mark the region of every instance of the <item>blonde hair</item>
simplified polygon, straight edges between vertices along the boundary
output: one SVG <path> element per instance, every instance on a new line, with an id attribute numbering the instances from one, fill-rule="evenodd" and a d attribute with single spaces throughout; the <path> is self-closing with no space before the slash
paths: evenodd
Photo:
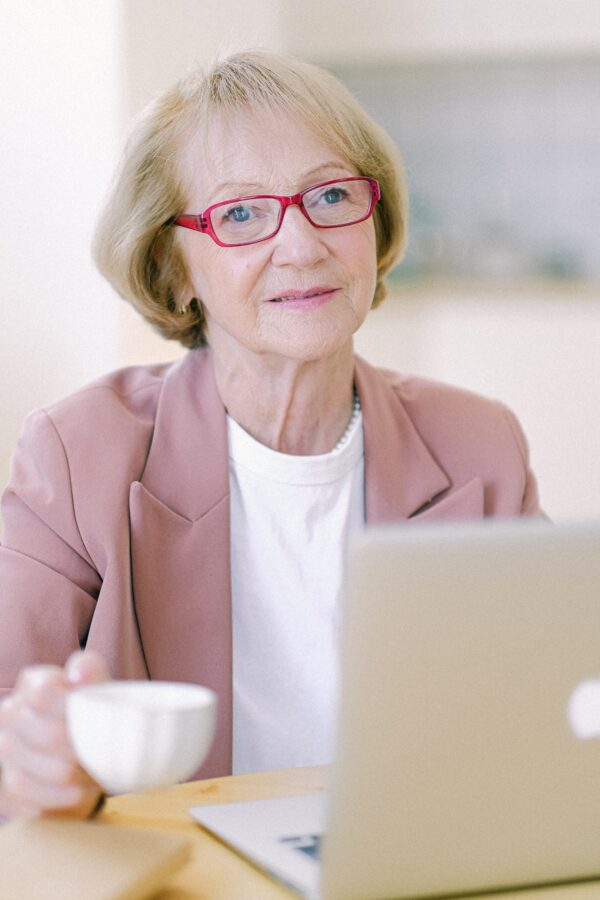
<path id="1" fill-rule="evenodd" d="M 124 156 L 96 230 L 92 254 L 99 269 L 120 295 L 129 301 L 166 338 L 179 340 L 184 346 L 193 347 L 205 343 L 202 303 L 193 300 L 182 314 L 178 308 L 187 278 L 186 266 L 178 244 L 173 218 L 185 209 L 185 180 L 181 155 L 192 134 L 206 134 L 214 115 L 233 115 L 239 110 L 279 109 L 300 119 L 328 144 L 340 152 L 359 173 L 378 179 L 382 196 L 374 211 L 377 253 L 377 280 L 372 304 L 375 308 L 386 296 L 385 275 L 402 256 L 406 245 L 407 213 L 407 193 L 402 162 L 395 146 L 386 131 L 374 122 L 350 92 L 329 72 L 316 66 L 263 51 L 239 52 L 215 64 L 208 73 L 192 72 L 154 100 L 137 119 L 126 146 Z"/>

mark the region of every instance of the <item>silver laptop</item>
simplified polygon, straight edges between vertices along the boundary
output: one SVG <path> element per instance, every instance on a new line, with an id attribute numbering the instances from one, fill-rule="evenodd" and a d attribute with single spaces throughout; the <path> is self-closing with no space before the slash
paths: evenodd
<path id="1" fill-rule="evenodd" d="M 330 900 L 425 897 L 600 877 L 600 522 L 554 526 L 538 521 L 519 520 L 461 525 L 408 525 L 368 530 L 350 548 L 342 644 L 342 678 L 336 754 L 327 797 L 304 797 L 199 807 L 190 810 L 196 819 L 306 897 Z"/>

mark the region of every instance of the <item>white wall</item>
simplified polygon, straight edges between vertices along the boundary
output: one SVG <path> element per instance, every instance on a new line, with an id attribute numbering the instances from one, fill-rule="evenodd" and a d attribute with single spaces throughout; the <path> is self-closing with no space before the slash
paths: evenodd
<path id="1" fill-rule="evenodd" d="M 313 59 L 331 63 L 394 62 L 410 60 L 514 56 L 536 53 L 563 54 L 597 52 L 600 41 L 600 0 L 371 0 L 367 4 L 361 0 L 306 0 L 294 3 L 285 1 L 281 3 L 290 49 L 301 48 Z"/>
<path id="2" fill-rule="evenodd" d="M 70 0 L 22 0 L 0 4 L 0 120 L 2 124 L 2 148 L 0 158 L 0 242 L 2 265 L 0 272 L 0 406 L 3 418 L 0 433 L 0 484 L 4 483 L 8 469 L 8 458 L 24 416 L 29 410 L 65 393 L 116 363 L 117 301 L 94 270 L 88 252 L 94 219 L 117 153 L 117 119 L 114 100 L 117 90 L 117 48 L 114 38 L 118 11 L 116 2 L 89 3 Z"/>
<path id="3" fill-rule="evenodd" d="M 288 4 L 286 0 L 252 0 L 251 5 L 245 0 L 126 0 L 121 0 L 121 8 L 124 92 L 124 112 L 127 119 L 134 114 L 158 91 L 165 87 L 192 67 L 209 63 L 216 55 L 224 55 L 249 47 L 259 47 L 277 50 L 282 47 L 283 12 Z"/>

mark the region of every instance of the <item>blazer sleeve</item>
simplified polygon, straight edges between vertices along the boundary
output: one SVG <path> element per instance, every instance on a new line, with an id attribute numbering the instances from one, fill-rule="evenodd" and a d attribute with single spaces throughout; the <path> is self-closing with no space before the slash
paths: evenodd
<path id="1" fill-rule="evenodd" d="M 21 666 L 36 663 L 52 663 L 62 665 L 70 653 L 84 644 L 101 584 L 101 579 L 79 533 L 75 511 L 68 461 L 61 439 L 50 417 L 41 410 L 28 418 L 12 460 L 9 481 L 2 498 L 4 534 L 0 548 L 0 695 L 12 689 Z"/>
<path id="2" fill-rule="evenodd" d="M 524 486 L 521 503 L 520 515 L 544 518 L 549 518 L 540 506 L 537 480 L 530 464 L 530 458 L 528 442 L 517 416 L 506 406 L 500 404 L 513 435 L 522 461 L 525 476 L 524 481 Z"/>

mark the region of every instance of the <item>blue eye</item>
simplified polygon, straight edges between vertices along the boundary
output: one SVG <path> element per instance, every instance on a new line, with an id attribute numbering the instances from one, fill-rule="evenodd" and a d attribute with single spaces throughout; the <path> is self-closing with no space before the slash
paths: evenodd
<path id="1" fill-rule="evenodd" d="M 242 223 L 246 222 L 250 219 L 251 213 L 249 206 L 237 206 L 228 210 L 224 218 L 237 223 Z"/>
<path id="2" fill-rule="evenodd" d="M 346 198 L 348 193 L 339 188 L 330 188 L 324 192 L 323 197 L 324 201 L 328 204 L 335 204 Z"/>

